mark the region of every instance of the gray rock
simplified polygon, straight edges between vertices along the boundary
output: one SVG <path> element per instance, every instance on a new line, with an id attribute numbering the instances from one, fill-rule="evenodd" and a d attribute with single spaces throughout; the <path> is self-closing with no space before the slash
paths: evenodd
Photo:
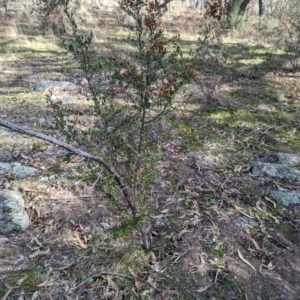
<path id="1" fill-rule="evenodd" d="M 28 167 L 16 162 L 12 163 L 0 162 L 0 175 L 2 175 L 6 173 L 7 171 L 12 170 L 13 174 L 17 179 L 21 179 L 26 177 L 29 176 L 34 176 L 39 174 L 41 172 L 37 169 L 32 167 Z"/>
<path id="2" fill-rule="evenodd" d="M 0 135 L 8 135 L 9 133 L 9 132 L 1 128 L 0 129 Z"/>
<path id="3" fill-rule="evenodd" d="M 291 181 L 296 182 L 300 181 L 300 171 L 288 167 L 284 165 L 280 164 L 266 163 L 258 162 L 253 165 L 252 170 L 252 174 L 256 176 L 266 176 L 276 178 L 283 180 L 287 180 Z"/>
<path id="4" fill-rule="evenodd" d="M 10 161 L 14 159 L 14 156 L 11 151 L 0 151 L 0 160 L 3 161 Z"/>
<path id="5" fill-rule="evenodd" d="M 44 118 L 40 118 L 39 117 L 38 122 L 40 125 L 44 125 L 46 123 L 46 119 Z"/>
<path id="6" fill-rule="evenodd" d="M 74 98 L 72 97 L 65 97 L 61 99 L 63 105 L 71 104 L 75 104 L 76 102 Z"/>
<path id="7" fill-rule="evenodd" d="M 75 99 L 67 94 L 62 92 L 62 93 L 59 94 L 61 95 L 51 95 L 50 99 L 53 101 L 58 102 L 56 103 L 61 102 L 61 104 L 65 105 L 70 104 L 74 104 L 76 103 Z"/>
<path id="8" fill-rule="evenodd" d="M 265 155 L 257 154 L 253 154 L 252 159 L 253 161 L 265 163 L 281 163 L 277 154 L 263 154 Z"/>
<path id="9" fill-rule="evenodd" d="M 0 236 L 0 245 L 5 243 L 9 241 L 9 239 L 3 236 Z"/>
<path id="10" fill-rule="evenodd" d="M 33 87 L 34 90 L 37 91 L 45 91 L 50 89 L 53 90 L 61 90 L 74 91 L 79 89 L 79 87 L 74 84 L 67 81 L 63 81 L 47 80 L 42 80 Z"/>
<path id="11" fill-rule="evenodd" d="M 24 178 L 28 176 L 34 176 L 39 174 L 40 172 L 36 168 L 30 167 L 25 166 L 20 164 L 21 163 L 12 163 L 11 165 L 13 172 L 14 176 L 18 179 L 20 179 Z"/>
<path id="12" fill-rule="evenodd" d="M 149 142 L 153 142 L 157 141 L 159 137 L 158 133 L 154 130 L 151 130 L 147 132 L 147 141 Z"/>
<path id="13" fill-rule="evenodd" d="M 271 163 L 284 164 L 290 166 L 295 166 L 300 165 L 300 154 L 279 153 L 278 153 L 276 154 L 265 154 L 263 155 L 259 154 L 255 154 L 252 156 L 252 160 L 258 162 L 267 163 Z"/>
<path id="14" fill-rule="evenodd" d="M 300 192 L 296 191 L 284 191 L 272 190 L 268 193 L 268 197 L 277 202 L 282 204 L 282 205 L 287 207 L 292 204 L 296 204 L 300 205 Z"/>
<path id="15" fill-rule="evenodd" d="M 83 78 L 80 83 L 82 86 L 88 86 L 88 80 L 85 78 Z"/>
<path id="16" fill-rule="evenodd" d="M 279 161 L 283 164 L 285 164 L 291 166 L 296 166 L 300 165 L 300 154 L 294 154 L 282 153 L 278 153 L 277 155 L 279 159 Z"/>
<path id="17" fill-rule="evenodd" d="M 29 226 L 30 222 L 29 218 L 24 208 L 24 201 L 21 194 L 17 191 L 5 190 L 0 190 L 0 233 L 5 234 L 15 230 L 24 230 Z"/>
<path id="18" fill-rule="evenodd" d="M 5 173 L 11 169 L 11 165 L 10 163 L 0 162 L 0 175 L 4 175 Z"/>
<path id="19" fill-rule="evenodd" d="M 231 221 L 237 226 L 242 227 L 255 227 L 260 225 L 255 221 L 252 219 L 248 218 L 244 216 L 239 216 L 235 218 Z"/>
<path id="20" fill-rule="evenodd" d="M 0 169 L 7 170 L 11 169 L 11 164 L 9 163 L 4 162 L 0 162 Z"/>

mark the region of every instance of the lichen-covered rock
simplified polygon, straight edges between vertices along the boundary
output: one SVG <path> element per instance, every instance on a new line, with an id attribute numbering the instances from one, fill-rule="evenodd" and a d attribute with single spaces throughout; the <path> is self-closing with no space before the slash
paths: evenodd
<path id="1" fill-rule="evenodd" d="M 269 197 L 277 202 L 282 204 L 282 205 L 287 207 L 290 205 L 300 205 L 300 192 L 296 191 L 288 191 L 270 190 L 268 194 Z"/>
<path id="2" fill-rule="evenodd" d="M 283 164 L 285 164 L 289 166 L 299 166 L 300 164 L 300 154 L 296 153 L 298 154 L 281 153 L 276 154 L 278 155 L 279 161 Z"/>
<path id="3" fill-rule="evenodd" d="M 60 90 L 75 91 L 79 89 L 79 87 L 72 83 L 65 81 L 46 80 L 41 80 L 40 82 L 36 84 L 33 88 L 35 91 L 45 91 L 50 89 L 53 90 Z"/>
<path id="4" fill-rule="evenodd" d="M 16 177 L 14 178 L 21 179 L 30 176 L 34 176 L 39 174 L 40 172 L 39 170 L 35 168 L 22 165 L 21 164 L 16 162 L 12 163 L 10 163 L 0 162 L 0 175 L 4 175 L 7 171 L 12 171 L 13 175 Z"/>
<path id="5" fill-rule="evenodd" d="M 14 175 L 17 179 L 21 179 L 30 176 L 34 176 L 39 174 L 41 172 L 35 168 L 22 165 L 19 163 L 12 163 L 11 166 L 12 166 L 12 170 Z"/>
<path id="6" fill-rule="evenodd" d="M 262 177 L 266 176 L 279 179 L 282 180 L 287 180 L 295 182 L 300 182 L 300 171 L 294 169 L 286 166 L 282 164 L 268 163 L 267 163 L 258 162 L 253 165 L 252 170 L 252 174 L 258 176 L 262 176 Z"/>
<path id="7" fill-rule="evenodd" d="M 259 154 L 255 154 L 252 156 L 252 160 L 258 162 L 265 163 L 280 164 L 284 164 L 288 166 L 299 166 L 300 164 L 300 154 L 296 153 L 296 154 L 287 153 L 283 153 L 271 154 L 267 153 L 269 154 L 262 154 L 264 155 Z"/>
<path id="8" fill-rule="evenodd" d="M 17 191 L 5 190 L 0 190 L 0 233 L 5 234 L 15 230 L 24 230 L 29 226 L 30 222 L 29 218 L 24 208 L 24 201 L 21 194 Z"/>

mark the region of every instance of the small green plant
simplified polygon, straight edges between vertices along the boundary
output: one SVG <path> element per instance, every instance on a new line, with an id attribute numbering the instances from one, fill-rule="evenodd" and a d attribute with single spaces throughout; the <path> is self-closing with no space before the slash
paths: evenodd
<path id="1" fill-rule="evenodd" d="M 241 284 L 241 283 L 237 281 L 226 273 L 219 277 L 219 288 L 217 289 L 217 293 L 213 293 L 217 298 L 219 300 L 235 299 L 240 300 L 244 300 L 245 296 L 243 292 L 244 288 L 243 284 Z"/>
<path id="2" fill-rule="evenodd" d="M 241 13 L 241 5 L 242 1 L 240 0 L 232 0 L 231 2 L 230 0 L 230 5 L 228 5 L 227 10 L 228 8 L 227 16 L 221 20 L 221 28 L 228 29 L 230 28 L 237 29 L 241 28 L 243 26 L 245 19 L 245 17 L 243 13 Z"/>
<path id="3" fill-rule="evenodd" d="M 39 283 L 39 276 L 38 271 L 34 270 L 30 270 L 18 273 L 7 276 L 3 282 L 7 284 L 0 284 L 0 296 L 4 296 L 7 291 L 7 285 L 13 288 L 13 289 L 10 296 L 13 296 L 13 293 L 18 294 L 22 291 L 26 293 L 32 293 L 38 290 L 37 284 Z"/>
<path id="4" fill-rule="evenodd" d="M 209 241 L 205 241 L 207 242 L 204 242 L 205 247 L 214 254 L 219 256 L 222 257 L 225 255 L 225 250 L 221 248 L 219 248 L 217 244 L 215 242 Z"/>
<path id="5" fill-rule="evenodd" d="M 279 224 L 277 228 L 279 232 L 287 234 L 288 233 L 290 233 L 294 231 L 295 229 L 293 225 L 289 224 Z"/>
<path id="6" fill-rule="evenodd" d="M 209 207 L 215 205 L 217 202 L 217 200 L 215 196 L 211 195 L 203 195 L 201 200 L 204 202 L 207 207 Z"/>

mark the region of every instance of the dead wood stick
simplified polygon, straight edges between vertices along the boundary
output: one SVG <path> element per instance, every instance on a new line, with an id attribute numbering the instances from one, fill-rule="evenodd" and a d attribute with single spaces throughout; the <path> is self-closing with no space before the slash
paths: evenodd
<path id="1" fill-rule="evenodd" d="M 123 274 L 115 273 L 106 271 L 102 271 L 102 272 L 95 274 L 91 276 L 76 286 L 77 287 L 72 288 L 72 290 L 76 290 L 83 285 L 92 279 L 103 276 L 103 275 L 107 275 L 121 277 L 125 277 L 133 280 L 134 278 L 131 276 Z"/>
<path id="2" fill-rule="evenodd" d="M 121 190 L 131 211 L 134 216 L 136 215 L 136 209 L 135 205 L 132 201 L 128 189 L 122 180 L 119 174 L 107 163 L 100 157 L 84 151 L 74 147 L 66 143 L 54 138 L 38 132 L 28 129 L 22 127 L 13 123 L 0 119 L 0 125 L 20 133 L 36 137 L 36 138 L 41 139 L 66 149 L 71 152 L 90 159 L 95 161 L 101 164 L 109 173 L 113 175 L 115 180 L 117 184 Z"/>

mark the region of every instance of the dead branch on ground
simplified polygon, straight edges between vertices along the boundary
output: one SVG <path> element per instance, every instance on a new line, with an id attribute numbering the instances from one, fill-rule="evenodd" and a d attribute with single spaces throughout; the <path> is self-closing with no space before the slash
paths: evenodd
<path id="1" fill-rule="evenodd" d="M 41 139 L 53 144 L 57 145 L 71 152 L 90 159 L 95 161 L 99 163 L 113 176 L 115 181 L 121 190 L 124 197 L 134 217 L 136 214 L 136 208 L 134 203 L 132 202 L 129 191 L 127 187 L 118 173 L 107 163 L 100 157 L 74 147 L 68 144 L 57 139 L 35 131 L 28 129 L 22 127 L 13 123 L 0 119 L 0 125 L 4 127 L 8 128 L 14 131 Z"/>

